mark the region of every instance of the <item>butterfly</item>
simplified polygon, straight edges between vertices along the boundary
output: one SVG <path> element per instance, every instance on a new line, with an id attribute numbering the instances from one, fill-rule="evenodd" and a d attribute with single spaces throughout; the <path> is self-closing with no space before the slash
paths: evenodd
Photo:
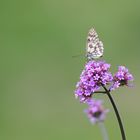
<path id="1" fill-rule="evenodd" d="M 97 33 L 94 28 L 91 28 L 88 33 L 86 45 L 86 56 L 88 60 L 94 60 L 99 58 L 103 56 L 104 49 L 102 41 L 100 41 Z"/>

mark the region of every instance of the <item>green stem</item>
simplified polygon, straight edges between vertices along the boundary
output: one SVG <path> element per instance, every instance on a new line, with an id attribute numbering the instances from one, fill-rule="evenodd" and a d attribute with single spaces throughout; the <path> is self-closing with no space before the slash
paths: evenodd
<path id="1" fill-rule="evenodd" d="M 119 125 L 122 137 L 122 140 L 126 140 L 125 132 L 123 126 L 123 122 L 122 124 L 121 118 L 118 111 L 117 106 L 116 106 L 114 101 L 111 95 L 109 90 L 103 85 L 102 86 L 106 92 L 111 102 L 115 112 Z"/>
<path id="2" fill-rule="evenodd" d="M 104 91 L 96 91 L 93 93 L 101 93 L 106 94 L 106 92 Z"/>
<path id="3" fill-rule="evenodd" d="M 107 131 L 103 122 L 99 122 L 98 124 L 102 134 L 103 140 L 109 140 L 108 136 Z"/>

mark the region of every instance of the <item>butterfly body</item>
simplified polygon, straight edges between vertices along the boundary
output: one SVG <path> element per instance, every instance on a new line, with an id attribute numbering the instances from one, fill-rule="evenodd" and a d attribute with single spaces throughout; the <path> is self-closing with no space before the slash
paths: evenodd
<path id="1" fill-rule="evenodd" d="M 102 41 L 99 40 L 98 35 L 94 29 L 92 27 L 89 31 L 87 39 L 86 50 L 86 56 L 88 60 L 92 60 L 97 59 L 103 56 L 103 52 L 104 50 Z"/>

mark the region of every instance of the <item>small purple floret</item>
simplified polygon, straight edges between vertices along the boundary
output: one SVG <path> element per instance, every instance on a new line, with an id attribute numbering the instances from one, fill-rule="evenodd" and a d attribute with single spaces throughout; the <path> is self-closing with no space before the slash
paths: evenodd
<path id="1" fill-rule="evenodd" d="M 85 112 L 90 120 L 92 124 L 93 124 L 104 121 L 106 116 L 106 114 L 109 110 L 108 109 L 104 109 L 102 105 L 102 101 L 100 100 L 89 100 L 88 105 L 88 109 L 85 110 Z"/>

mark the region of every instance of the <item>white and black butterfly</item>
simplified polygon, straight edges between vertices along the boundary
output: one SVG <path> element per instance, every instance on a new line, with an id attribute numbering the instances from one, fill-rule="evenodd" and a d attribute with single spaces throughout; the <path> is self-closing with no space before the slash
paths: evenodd
<path id="1" fill-rule="evenodd" d="M 98 35 L 95 30 L 94 28 L 91 28 L 89 31 L 87 39 L 86 48 L 86 56 L 88 60 L 92 60 L 97 59 L 103 56 L 103 53 L 104 49 L 102 41 L 99 40 Z"/>

